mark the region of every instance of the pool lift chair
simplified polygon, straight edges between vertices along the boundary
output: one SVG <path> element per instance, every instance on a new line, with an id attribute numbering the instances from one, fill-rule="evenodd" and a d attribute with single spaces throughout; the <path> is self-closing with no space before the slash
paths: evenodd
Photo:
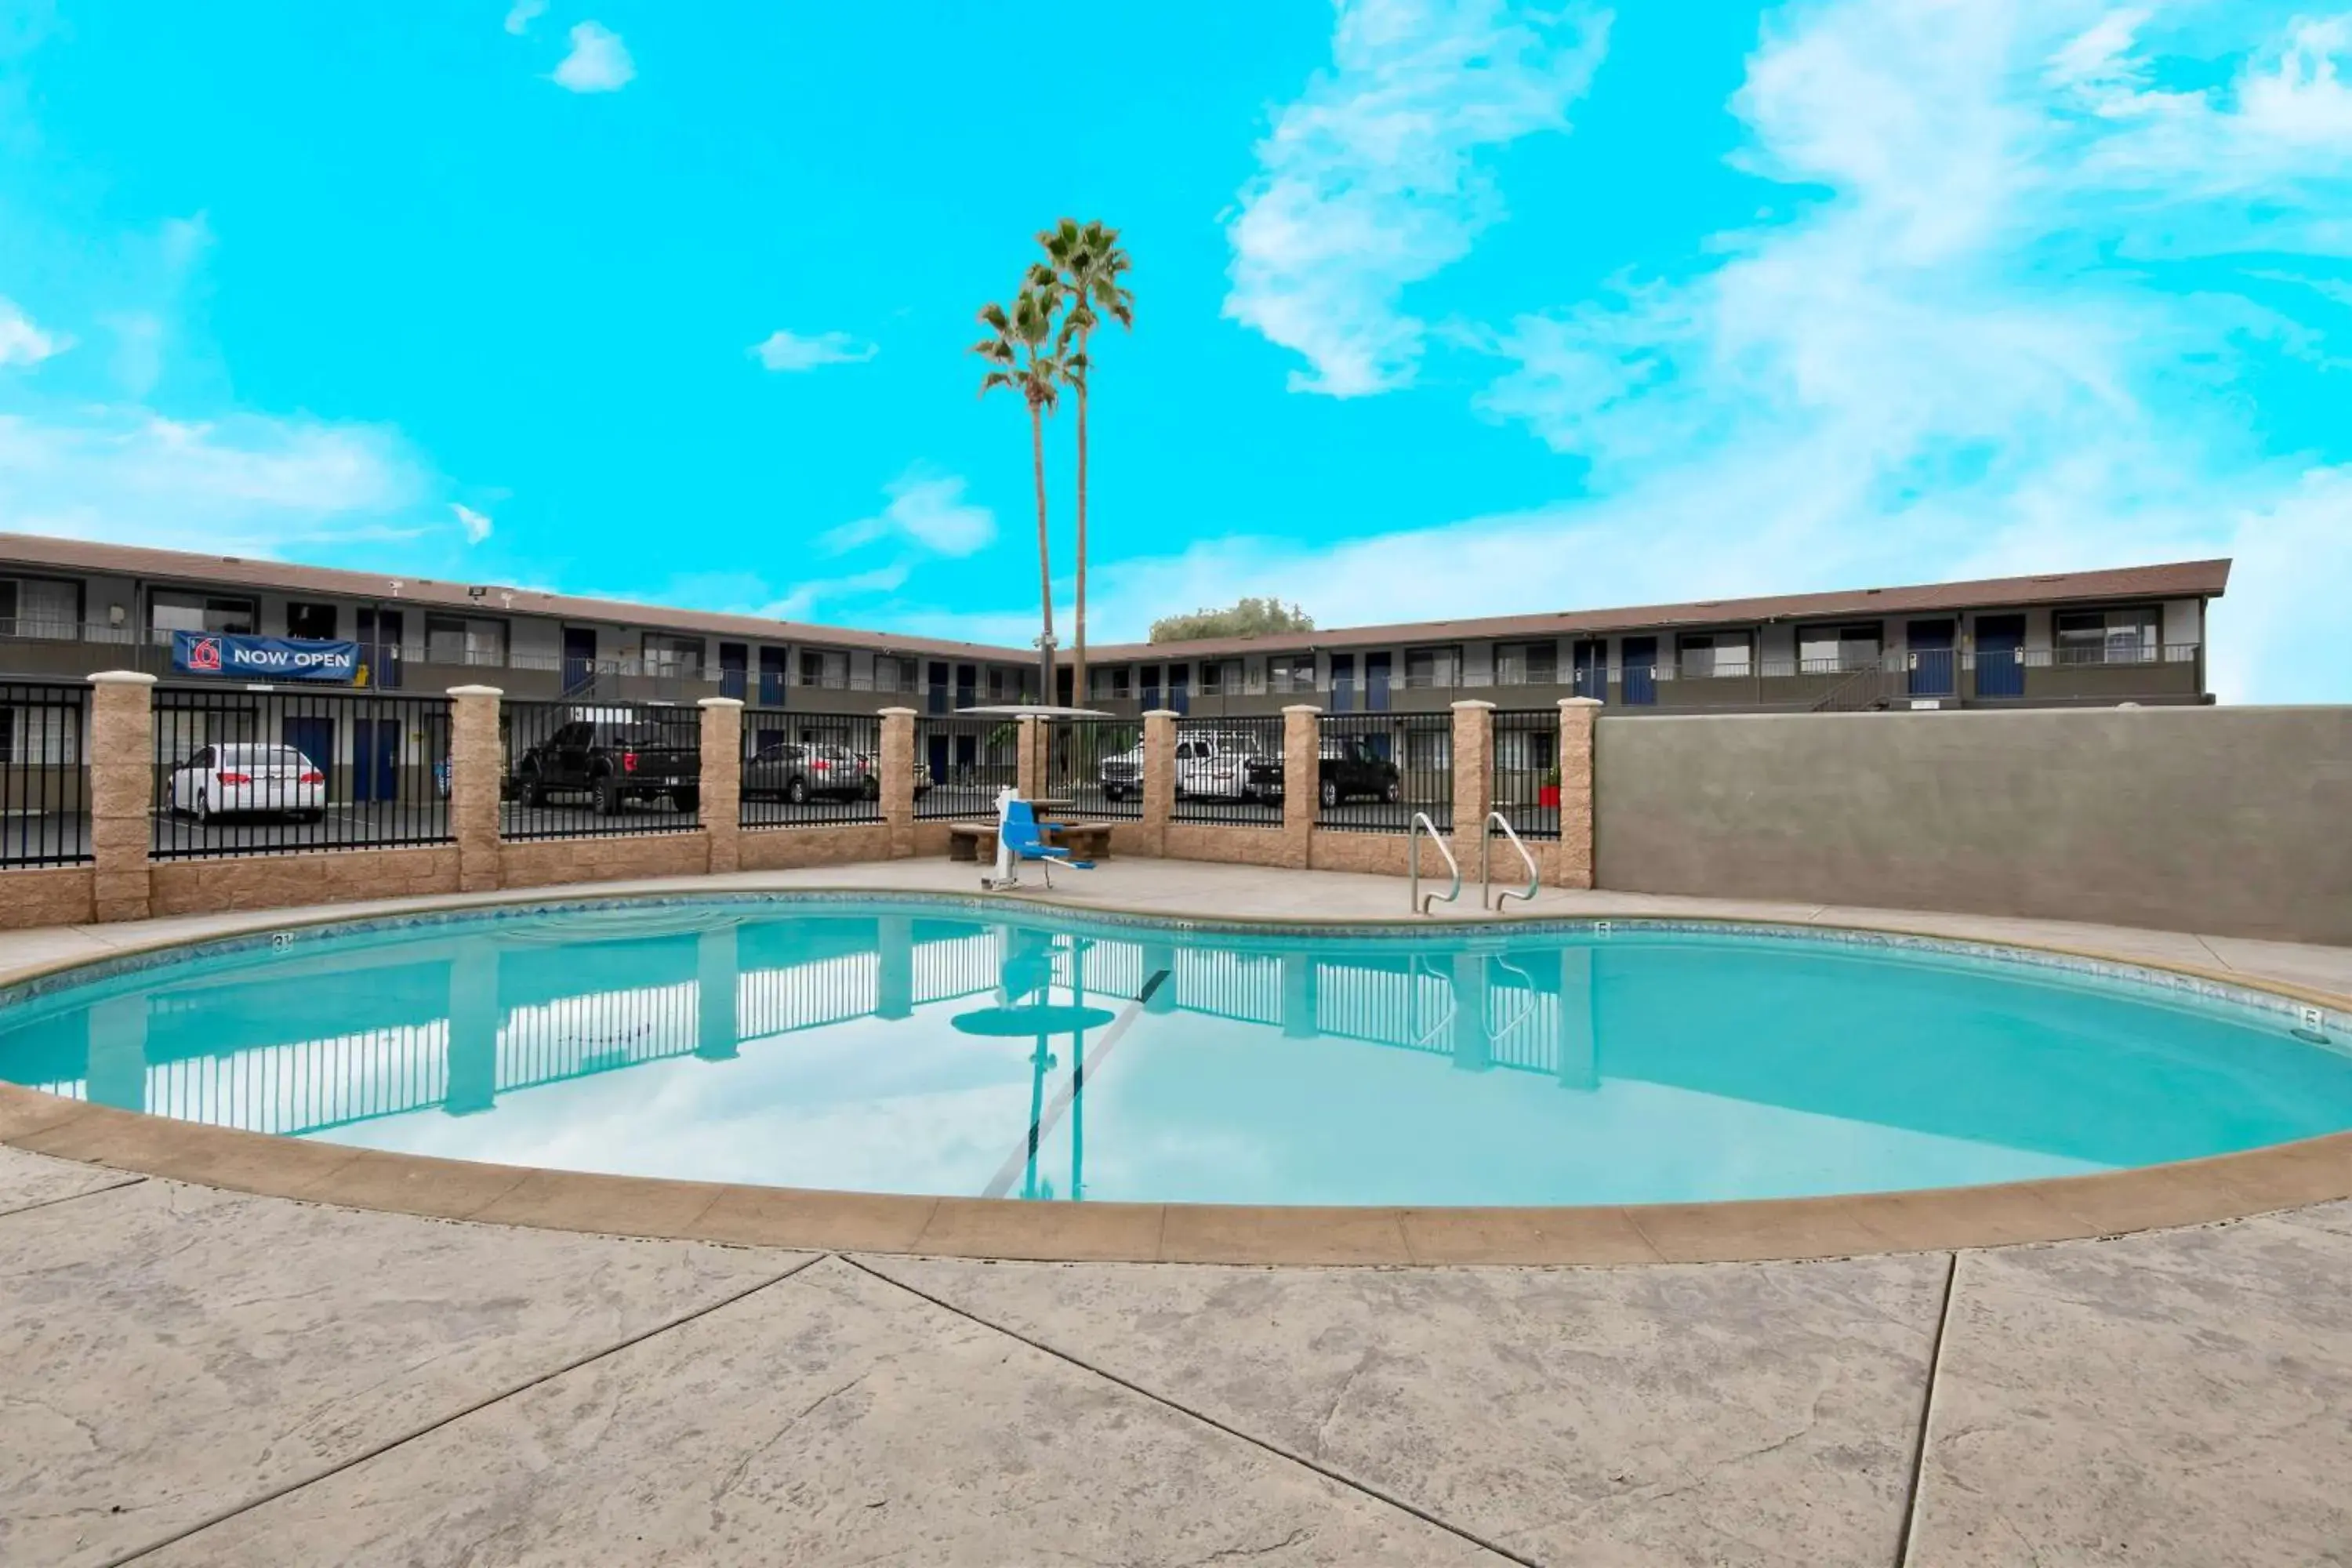
<path id="1" fill-rule="evenodd" d="M 1021 799 L 1016 791 L 1009 787 L 1001 790 L 996 802 L 999 813 L 998 848 L 993 876 L 981 879 L 983 890 L 1003 890 L 1021 886 L 1018 871 L 1021 861 L 1034 861 L 1040 865 L 1048 890 L 1052 889 L 1051 868 L 1056 861 L 1070 868 L 1092 870 L 1093 861 L 1074 859 L 1069 849 L 1046 845 L 1042 828 L 1056 825 L 1037 823 L 1030 802 Z"/>

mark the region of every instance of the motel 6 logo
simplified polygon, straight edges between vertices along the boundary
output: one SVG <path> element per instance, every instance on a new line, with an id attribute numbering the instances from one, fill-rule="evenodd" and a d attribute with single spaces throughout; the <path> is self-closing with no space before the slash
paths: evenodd
<path id="1" fill-rule="evenodd" d="M 205 637 L 195 641 L 189 647 L 185 663 L 190 671 L 217 673 L 223 668 L 221 643 L 217 637 Z"/>

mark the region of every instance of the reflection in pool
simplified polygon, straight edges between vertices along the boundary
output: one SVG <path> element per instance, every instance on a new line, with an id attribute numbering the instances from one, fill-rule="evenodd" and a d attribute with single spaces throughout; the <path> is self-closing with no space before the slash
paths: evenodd
<path id="1" fill-rule="evenodd" d="M 584 1170 L 780 1184 L 1021 1197 L 1272 1203 L 1561 1204 L 1709 1200 L 1969 1184 L 2101 1170 L 2215 1153 L 2352 1127 L 2352 1057 L 2292 1038 L 2292 1019 L 2242 1005 L 1993 959 L 1777 936 L 1637 928 L 1296 937 L 1064 921 L 1012 905 L 751 900 L 501 914 L 373 931 L 300 933 L 290 946 L 201 955 L 59 989 L 0 1011 L 0 1077 L 132 1110 L 382 1149 Z"/>

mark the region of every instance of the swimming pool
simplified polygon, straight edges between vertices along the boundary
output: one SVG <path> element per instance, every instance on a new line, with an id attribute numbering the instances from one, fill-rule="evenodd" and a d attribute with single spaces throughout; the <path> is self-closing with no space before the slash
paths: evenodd
<path id="1" fill-rule="evenodd" d="M 0 995 L 0 1079 L 131 1110 L 383 1150 L 582 1171 L 893 1193 L 1244 1204 L 1563 1205 L 1708 1201 L 1958 1185 L 2104 1171 L 2221 1153 L 2352 1128 L 2352 1066 L 2342 1018 L 2321 1019 L 2320 1044 L 2288 1001 L 2110 964 L 1870 933 L 1630 921 L 1483 927 L 1291 928 L 1079 917 L 1005 900 L 783 895 L 504 910 L 279 931 L 50 977 Z"/>

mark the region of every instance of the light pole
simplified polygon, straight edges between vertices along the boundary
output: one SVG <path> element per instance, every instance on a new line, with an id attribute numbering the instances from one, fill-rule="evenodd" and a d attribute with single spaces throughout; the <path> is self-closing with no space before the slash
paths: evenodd
<path id="1" fill-rule="evenodd" d="M 1049 629 L 1034 641 L 1040 651 L 1040 672 L 1041 678 L 1039 703 L 1047 706 L 1055 706 L 1055 683 L 1056 638 Z"/>

